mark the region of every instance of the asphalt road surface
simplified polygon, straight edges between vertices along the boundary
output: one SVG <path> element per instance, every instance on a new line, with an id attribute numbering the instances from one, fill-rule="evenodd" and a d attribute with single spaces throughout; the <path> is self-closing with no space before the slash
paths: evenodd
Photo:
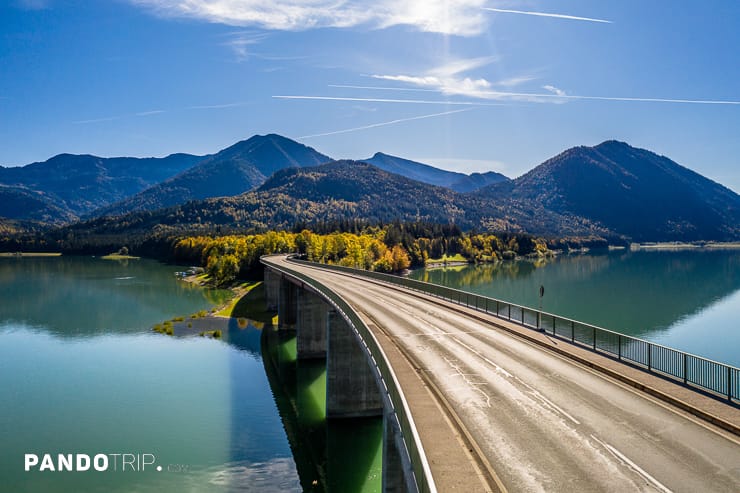
<path id="1" fill-rule="evenodd" d="M 416 293 L 320 269 L 290 264 L 289 268 L 307 273 L 340 295 L 361 314 L 380 327 L 419 364 L 452 406 L 456 414 L 494 469 L 501 483 L 508 491 L 626 492 L 630 491 L 691 492 L 740 492 L 740 439 L 588 368 L 458 312 L 420 298 Z"/>

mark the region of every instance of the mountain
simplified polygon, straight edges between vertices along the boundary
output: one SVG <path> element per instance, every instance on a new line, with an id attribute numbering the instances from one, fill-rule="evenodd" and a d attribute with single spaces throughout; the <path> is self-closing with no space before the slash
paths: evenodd
<path id="1" fill-rule="evenodd" d="M 44 162 L 38 162 L 21 167 L 0 167 L 0 186 L 3 184 L 0 215 L 14 219 L 30 219 L 54 223 L 71 221 L 93 210 L 130 196 L 195 164 L 202 157 L 185 154 L 175 154 L 162 158 L 131 158 L 127 157 L 105 158 L 89 155 L 60 154 Z"/>
<path id="2" fill-rule="evenodd" d="M 70 222 L 78 218 L 69 209 L 56 205 L 55 200 L 42 192 L 27 189 L 20 186 L 14 186 L 0 185 L 0 218 L 7 218 L 15 220 L 54 223 Z"/>
<path id="3" fill-rule="evenodd" d="M 483 173 L 473 173 L 469 175 L 465 175 L 457 181 L 452 184 L 448 187 L 459 192 L 472 192 L 492 184 L 510 181 L 510 179 L 502 174 L 490 171 Z"/>
<path id="4" fill-rule="evenodd" d="M 570 149 L 551 159 L 511 182 L 492 185 L 478 191 L 479 196 L 494 199 L 506 208 L 515 207 L 541 208 L 558 214 L 587 219 L 616 235 L 627 237 L 634 241 L 658 241 L 727 240 L 740 238 L 740 196 L 728 189 L 662 156 L 618 141 L 606 141 L 594 147 L 578 147 Z"/>
<path id="5" fill-rule="evenodd" d="M 184 203 L 189 201 L 217 197 L 238 195 L 259 186 L 276 171 L 285 168 L 314 166 L 330 161 L 330 158 L 305 145 L 275 134 L 262 136 L 257 135 L 240 142 L 204 159 L 195 166 L 144 191 L 110 206 L 94 212 L 96 216 L 124 214 L 131 211 L 154 210 Z"/>
<path id="6" fill-rule="evenodd" d="M 740 195 L 662 156 L 612 140 L 595 146 L 571 148 L 516 179 L 499 182 L 465 193 L 430 184 L 387 171 L 366 162 L 336 161 L 316 166 L 326 156 L 281 136 L 271 135 L 253 137 L 205 159 L 201 163 L 119 204 L 121 215 L 94 219 L 57 230 L 49 237 L 77 242 L 136 234 L 145 236 L 203 232 L 211 235 L 218 232 L 290 228 L 296 225 L 359 219 L 372 222 L 406 221 L 453 222 L 464 229 L 504 232 L 526 232 L 557 237 L 594 236 L 623 241 L 651 241 L 740 240 Z M 65 215 L 45 193 L 18 186 L 0 187 L 0 215 L 16 216 L 31 223 Z M 417 163 L 379 155 L 387 163 Z M 467 180 L 486 180 L 485 175 L 469 175 Z M 221 195 L 204 199 L 197 198 L 210 194 Z M 169 207 L 145 210 L 162 204 Z M 126 213 L 127 207 L 141 209 Z"/>
<path id="7" fill-rule="evenodd" d="M 388 172 L 398 174 L 417 181 L 448 188 L 460 192 L 470 192 L 491 184 L 510 180 L 503 175 L 495 172 L 466 174 L 444 170 L 425 164 L 378 152 L 370 158 L 361 160 Z"/>
<path id="8" fill-rule="evenodd" d="M 367 163 L 351 161 L 335 161 L 317 167 L 289 168 L 278 171 L 258 189 L 241 195 L 188 202 L 181 205 L 155 211 L 140 211 L 117 217 L 103 217 L 72 226 L 68 229 L 86 235 L 160 232 L 205 231 L 241 229 L 289 228 L 299 223 L 360 219 L 389 222 L 398 219 L 405 221 L 419 220 L 442 223 L 457 222 L 461 227 L 469 228 L 478 224 L 479 207 L 476 200 L 448 189 L 419 182 L 387 172 Z"/>

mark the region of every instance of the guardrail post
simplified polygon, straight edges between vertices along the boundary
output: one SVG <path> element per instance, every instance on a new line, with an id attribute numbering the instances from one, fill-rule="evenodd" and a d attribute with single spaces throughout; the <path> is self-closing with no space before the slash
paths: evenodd
<path id="1" fill-rule="evenodd" d="M 729 365 L 727 368 L 727 395 L 728 401 L 732 401 L 732 369 Z"/>
<path id="2" fill-rule="evenodd" d="M 511 320 L 511 304 L 508 304 L 508 319 Z"/>
<path id="3" fill-rule="evenodd" d="M 688 356 L 685 352 L 683 355 L 683 371 L 684 369 L 683 382 L 685 384 L 687 384 L 688 378 Z"/>
<path id="4" fill-rule="evenodd" d="M 552 335 L 555 336 L 556 334 L 556 318 L 553 314 L 552 319 Z"/>
<path id="5" fill-rule="evenodd" d="M 596 327 L 593 327 L 592 331 L 593 335 L 593 350 L 596 351 L 597 347 L 597 336 Z"/>
<path id="6" fill-rule="evenodd" d="M 571 321 L 571 342 L 574 342 L 575 340 L 575 323 L 572 319 Z"/>

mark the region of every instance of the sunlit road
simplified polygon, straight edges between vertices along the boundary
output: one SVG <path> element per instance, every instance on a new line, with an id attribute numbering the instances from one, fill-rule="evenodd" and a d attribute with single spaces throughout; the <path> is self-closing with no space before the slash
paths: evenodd
<path id="1" fill-rule="evenodd" d="M 447 398 L 460 420 L 474 439 L 508 491 L 673 491 L 677 492 L 740 491 L 740 441 L 602 375 L 460 313 L 418 297 L 415 293 L 381 286 L 372 282 L 314 268 L 289 264 L 289 268 L 307 273 L 339 294 L 362 315 L 379 326 L 412 356 Z"/>

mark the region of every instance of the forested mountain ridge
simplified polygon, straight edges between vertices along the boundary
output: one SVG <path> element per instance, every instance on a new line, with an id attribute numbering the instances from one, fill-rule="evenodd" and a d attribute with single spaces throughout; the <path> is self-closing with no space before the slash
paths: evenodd
<path id="1" fill-rule="evenodd" d="M 345 222 L 386 223 L 393 221 L 453 224 L 465 230 L 534 234 L 552 237 L 599 237 L 616 241 L 651 241 L 740 240 L 740 195 L 660 155 L 613 140 L 591 147 L 577 147 L 567 150 L 516 179 L 499 182 L 465 194 L 386 171 L 366 162 L 345 160 L 319 164 L 327 157 L 311 148 L 277 135 L 256 136 L 226 149 L 178 175 L 108 209 L 117 216 L 101 217 L 69 226 L 59 231 L 82 236 L 194 232 L 218 235 L 225 231 L 260 231 Z M 74 215 L 56 205 L 54 197 L 18 186 L 0 186 L 0 216 L 12 217 L 21 208 L 27 221 L 74 221 Z M 211 194 L 222 195 L 203 199 L 197 197 Z"/>
<path id="2" fill-rule="evenodd" d="M 585 218 L 609 231 L 636 241 L 657 241 L 730 240 L 740 238 L 740 195 L 663 156 L 616 141 L 607 141 L 593 147 L 576 147 L 567 150 L 513 181 L 489 186 L 477 192 L 481 197 L 492 198 L 507 208 L 519 207 L 540 208 L 562 215 Z"/>
<path id="3" fill-rule="evenodd" d="M 359 160 L 374 165 L 388 172 L 398 174 L 417 181 L 448 188 L 460 192 L 469 192 L 491 184 L 510 180 L 505 176 L 497 172 L 475 173 L 468 175 L 463 173 L 444 170 L 429 165 L 378 152 L 370 158 Z"/>
<path id="4" fill-rule="evenodd" d="M 204 157 L 185 154 L 175 154 L 162 158 L 133 158 L 125 157 L 105 158 L 89 155 L 60 154 L 46 161 L 33 163 L 22 167 L 0 167 L 0 205 L 0 216 L 13 219 L 34 220 L 55 223 L 72 221 L 96 209 L 127 197 L 180 172 L 200 161 Z"/>
<path id="5" fill-rule="evenodd" d="M 118 217 L 104 217 L 70 226 L 65 230 L 80 235 L 110 235 L 143 234 L 152 231 L 162 234 L 202 233 L 219 234 L 232 231 L 258 231 L 292 229 L 299 223 L 311 227 L 316 224 L 345 222 L 359 219 L 368 224 L 385 223 L 396 221 L 453 224 L 464 230 L 473 229 L 514 233 L 519 233 L 555 224 L 564 226 L 559 230 L 562 235 L 589 235 L 609 233 L 582 218 L 576 220 L 544 210 L 526 210 L 516 207 L 504 208 L 493 199 L 458 193 L 449 189 L 415 181 L 380 169 L 364 162 L 336 161 L 316 167 L 283 169 L 277 172 L 260 187 L 254 191 L 236 196 L 207 199 L 159 210 L 134 212 Z"/>
<path id="6" fill-rule="evenodd" d="M 314 166 L 330 161 L 331 159 L 312 148 L 275 134 L 269 134 L 264 136 L 256 135 L 248 139 L 237 143 L 203 160 L 195 166 L 134 196 L 95 212 L 97 216 L 118 215 L 141 210 L 154 210 L 184 203 L 193 200 L 237 195 L 248 191 L 260 185 L 276 171 L 284 168 Z"/>

